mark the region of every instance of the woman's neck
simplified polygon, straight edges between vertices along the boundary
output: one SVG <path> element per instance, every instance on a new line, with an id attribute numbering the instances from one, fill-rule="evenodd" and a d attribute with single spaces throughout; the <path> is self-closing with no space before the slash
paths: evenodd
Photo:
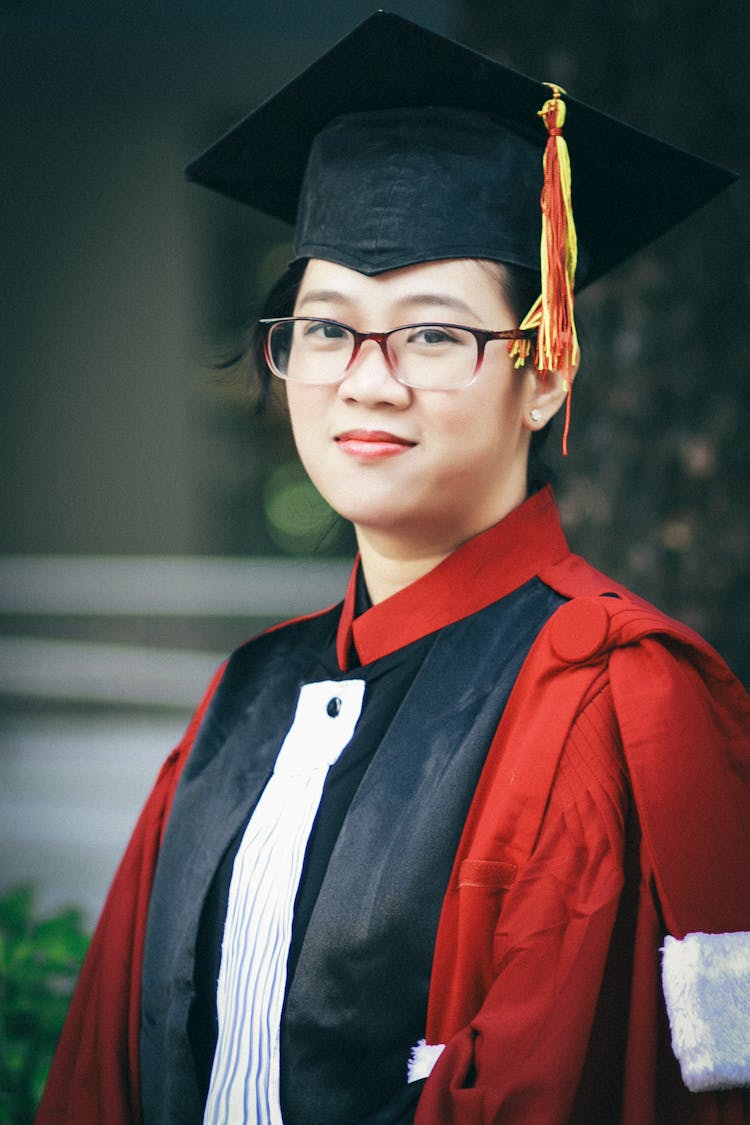
<path id="1" fill-rule="evenodd" d="M 497 523 L 525 500 L 525 486 L 513 502 L 506 501 L 498 510 L 485 512 L 478 526 L 473 523 L 455 524 L 447 535 L 445 527 L 436 528 L 423 525 L 415 528 L 412 523 L 406 534 L 403 528 L 385 530 L 377 527 L 354 524 L 361 560 L 362 570 L 372 605 L 376 604 L 397 593 L 422 577 L 437 566 L 460 546 Z"/>
<path id="2" fill-rule="evenodd" d="M 457 535 L 456 541 L 424 534 L 406 538 L 367 528 L 355 527 L 362 565 L 362 571 L 373 606 L 408 586 L 432 570 L 464 543 L 486 528 Z"/>
<path id="3" fill-rule="evenodd" d="M 408 586 L 432 570 L 450 554 L 450 550 L 402 555 L 390 552 L 385 544 L 371 542 L 369 535 L 358 532 L 358 538 L 364 581 L 367 585 L 371 603 L 375 605 Z"/>

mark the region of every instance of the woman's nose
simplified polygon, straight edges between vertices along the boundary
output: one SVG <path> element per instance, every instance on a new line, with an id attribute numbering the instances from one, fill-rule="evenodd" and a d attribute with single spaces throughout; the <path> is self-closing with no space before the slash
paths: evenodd
<path id="1" fill-rule="evenodd" d="M 409 403 L 411 396 L 409 388 L 399 382 L 396 378 L 386 351 L 386 342 L 369 339 L 363 343 L 350 365 L 344 378 L 339 385 L 339 391 L 342 397 L 370 403 L 383 402 L 401 406 Z"/>

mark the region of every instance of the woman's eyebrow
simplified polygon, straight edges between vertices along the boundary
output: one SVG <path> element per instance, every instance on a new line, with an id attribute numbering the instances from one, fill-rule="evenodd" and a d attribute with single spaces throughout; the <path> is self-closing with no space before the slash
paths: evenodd
<path id="1" fill-rule="evenodd" d="M 408 294 L 394 302 L 395 307 L 406 308 L 413 306 L 445 308 L 462 313 L 467 313 L 476 320 L 476 313 L 469 304 L 462 299 L 450 293 L 430 292 Z"/>
<path id="2" fill-rule="evenodd" d="M 406 309 L 415 306 L 447 309 L 464 314 L 470 315 L 474 320 L 478 319 L 475 312 L 468 303 L 452 294 L 429 291 L 423 293 L 419 292 L 407 294 L 393 301 L 393 309 Z M 318 289 L 301 293 L 298 299 L 298 306 L 319 303 L 336 304 L 340 306 L 348 305 L 355 303 L 355 299 L 338 290 Z"/>
<path id="3" fill-rule="evenodd" d="M 342 305 L 350 304 L 353 300 L 341 291 L 320 289 L 303 292 L 298 296 L 298 304 L 302 305 L 310 303 L 332 303 Z"/>

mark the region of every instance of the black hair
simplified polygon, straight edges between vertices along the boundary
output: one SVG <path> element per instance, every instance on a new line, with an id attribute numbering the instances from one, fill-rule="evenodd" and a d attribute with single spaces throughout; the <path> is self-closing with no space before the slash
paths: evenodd
<path id="1" fill-rule="evenodd" d="M 503 295 L 519 324 L 539 296 L 541 283 L 540 275 L 536 270 L 514 265 L 477 260 L 479 265 L 486 270 L 500 285 Z M 261 319 L 292 316 L 307 261 L 303 259 L 291 263 L 269 291 L 261 307 Z M 257 380 L 257 410 L 262 413 L 268 403 L 273 377 L 265 358 L 261 325 L 257 321 L 251 332 L 247 350 L 253 372 Z M 550 479 L 552 473 L 542 460 L 540 455 L 553 423 L 548 422 L 546 426 L 532 434 L 529 452 L 529 482 L 532 487 L 536 487 Z"/>
<path id="2" fill-rule="evenodd" d="M 292 316 L 307 261 L 303 259 L 291 263 L 271 288 L 261 305 L 260 318 L 265 319 Z M 273 376 L 265 358 L 262 327 L 257 320 L 250 333 L 247 350 L 251 368 L 251 373 L 257 380 L 257 408 L 260 413 L 265 409 L 270 395 Z"/>

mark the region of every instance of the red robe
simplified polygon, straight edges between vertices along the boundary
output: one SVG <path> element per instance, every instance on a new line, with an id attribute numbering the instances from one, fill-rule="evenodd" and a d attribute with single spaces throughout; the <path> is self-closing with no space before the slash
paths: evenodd
<path id="1" fill-rule="evenodd" d="M 569 599 L 541 631 L 516 682 L 492 746 L 462 835 L 439 926 L 429 995 L 427 1043 L 447 1044 L 423 1090 L 416 1125 L 587 1123 L 598 1045 L 607 1041 L 608 1028 L 598 1025 L 611 972 L 630 974 L 623 1106 L 609 1119 L 622 1125 L 736 1125 L 750 1121 L 749 1091 L 687 1094 L 670 1051 L 658 981 L 662 935 L 750 930 L 750 867 L 747 863 L 750 775 L 748 698 L 717 655 L 695 634 L 637 599 L 568 552 L 550 492 L 545 489 L 502 522 L 520 542 L 508 574 L 488 558 L 489 532 L 472 540 L 422 580 L 353 622 L 353 585 L 347 595 L 339 633 L 342 666 L 352 633 L 362 662 L 377 655 L 387 633 L 391 650 L 456 619 L 455 590 L 461 589 L 461 616 L 480 608 L 534 575 Z M 85 963 L 37 1119 L 38 1125 L 134 1125 L 140 1120 L 138 1068 L 140 986 L 144 931 L 154 866 L 176 785 L 220 671 L 178 748 L 167 759 L 119 867 Z M 613 956 L 628 849 L 621 794 L 627 787 L 613 747 L 621 746 L 637 810 L 641 891 L 619 967 Z"/>

